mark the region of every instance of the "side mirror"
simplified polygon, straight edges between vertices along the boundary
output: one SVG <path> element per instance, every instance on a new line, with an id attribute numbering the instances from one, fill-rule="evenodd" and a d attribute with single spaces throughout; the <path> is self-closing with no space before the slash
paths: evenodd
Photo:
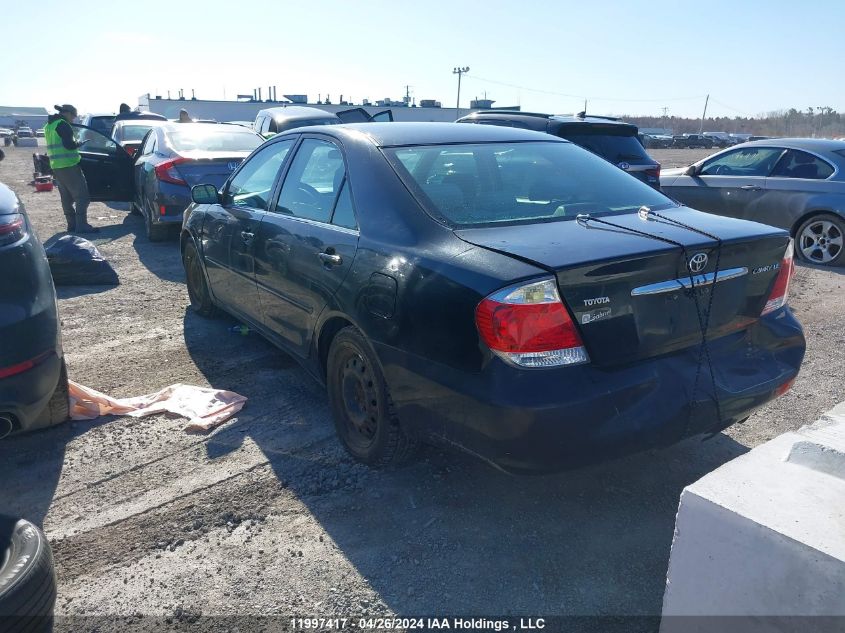
<path id="1" fill-rule="evenodd" d="M 194 203 L 201 204 L 217 204 L 221 200 L 216 186 L 209 184 L 200 184 L 192 187 L 191 192 L 191 198 Z"/>
<path id="2" fill-rule="evenodd" d="M 698 166 L 694 165 L 691 165 L 683 172 L 685 176 L 686 175 L 690 176 L 694 176 L 698 175 L 700 170 L 699 170 Z"/>

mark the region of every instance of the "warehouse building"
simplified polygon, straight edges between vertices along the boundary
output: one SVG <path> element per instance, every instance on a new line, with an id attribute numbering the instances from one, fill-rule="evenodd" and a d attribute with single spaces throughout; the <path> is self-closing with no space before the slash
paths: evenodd
<path id="1" fill-rule="evenodd" d="M 47 122 L 48 113 L 46 109 L 42 107 L 28 107 L 6 106 L 0 106 L 0 127 L 13 129 L 20 126 L 27 126 L 35 130 L 42 128 Z"/>
<path id="2" fill-rule="evenodd" d="M 328 103 L 320 100 L 316 103 L 309 103 L 306 95 L 283 95 L 283 100 L 246 99 L 237 101 L 225 100 L 204 100 L 193 98 L 168 99 L 148 94 L 139 97 L 139 109 L 159 114 L 171 119 L 176 119 L 183 107 L 193 119 L 210 119 L 218 121 L 253 121 L 259 111 L 267 108 L 294 105 L 315 107 L 332 113 L 359 107 L 373 115 L 387 109 L 392 110 L 394 121 L 433 122 L 451 122 L 475 109 L 491 109 L 493 100 L 478 100 L 483 107 L 461 108 L 459 114 L 457 108 L 443 108 L 438 100 L 421 100 L 419 105 L 409 104 L 407 100 L 396 101 L 388 98 L 378 100 L 374 103 L 366 100 L 359 104 L 348 103 L 341 98 L 341 103 Z"/>

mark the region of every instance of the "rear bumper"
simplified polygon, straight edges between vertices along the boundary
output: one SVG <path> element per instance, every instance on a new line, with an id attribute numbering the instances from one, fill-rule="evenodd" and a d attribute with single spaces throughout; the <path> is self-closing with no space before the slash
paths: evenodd
<path id="1" fill-rule="evenodd" d="M 155 212 L 152 217 L 153 223 L 168 224 L 176 224 L 181 225 L 184 211 L 191 202 L 190 195 L 190 189 L 185 186 L 159 182 L 159 189 L 153 201 Z M 161 215 L 161 206 L 165 206 L 165 214 Z"/>
<path id="2" fill-rule="evenodd" d="M 400 421 L 410 431 L 436 437 L 511 471 L 554 471 L 586 464 L 652 447 L 673 444 L 688 436 L 716 432 L 748 416 L 752 411 L 775 397 L 778 388 L 797 377 L 806 347 L 802 329 L 788 309 L 782 309 L 743 331 L 723 337 L 710 343 L 721 416 L 716 414 L 711 379 L 705 365 L 702 369 L 694 405 L 690 406 L 698 359 L 698 347 L 622 367 L 600 368 L 588 365 L 546 370 L 521 370 L 508 365 L 495 357 L 478 375 L 455 371 L 383 346 L 377 346 Z"/>
<path id="3" fill-rule="evenodd" d="M 0 379 L 0 416 L 11 416 L 15 430 L 27 430 L 38 427 L 38 423 L 58 385 L 61 375 L 62 357 L 57 353 L 51 353 L 47 358 L 31 369 L 7 378 Z"/>

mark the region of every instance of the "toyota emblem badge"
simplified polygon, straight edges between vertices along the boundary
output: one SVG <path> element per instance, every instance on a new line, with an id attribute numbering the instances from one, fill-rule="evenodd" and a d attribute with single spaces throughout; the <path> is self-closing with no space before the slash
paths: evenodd
<path id="1" fill-rule="evenodd" d="M 708 258 L 707 254 L 703 253 L 697 253 L 690 258 L 688 262 L 688 267 L 691 273 L 698 273 L 702 271 L 706 267 L 708 262 Z"/>

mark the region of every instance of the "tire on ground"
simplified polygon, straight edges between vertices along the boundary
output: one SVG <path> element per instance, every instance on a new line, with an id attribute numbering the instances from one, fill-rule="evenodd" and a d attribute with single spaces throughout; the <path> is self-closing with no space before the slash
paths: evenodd
<path id="1" fill-rule="evenodd" d="M 46 536 L 37 526 L 23 519 L 0 515 L 0 630 L 9 633 L 47 632 L 52 630 L 52 615 L 56 597 L 56 580 L 51 551 Z"/>
<path id="2" fill-rule="evenodd" d="M 192 308 L 201 316 L 210 317 L 215 314 L 216 309 L 210 295 L 200 259 L 194 242 L 188 237 L 183 254 L 183 265 L 186 275 L 186 284 Z"/>
<path id="3" fill-rule="evenodd" d="M 795 256 L 802 261 L 818 265 L 835 266 L 845 266 L 845 218 L 840 216 L 828 213 L 819 213 L 809 217 L 800 224 L 794 235 L 795 243 Z M 835 255 L 832 260 L 825 262 L 816 261 L 805 255 L 802 249 L 802 234 L 806 228 L 817 222 L 830 222 L 835 228 L 839 243 L 839 250 Z"/>
<path id="4" fill-rule="evenodd" d="M 418 440 L 404 431 L 400 425 L 379 363 L 371 347 L 362 334 L 354 326 L 349 326 L 338 332 L 332 341 L 327 360 L 327 386 L 330 404 L 337 433 L 348 452 L 358 460 L 376 467 L 395 466 L 411 460 L 418 447 Z M 369 439 L 356 429 L 349 411 L 349 406 L 358 407 L 361 418 L 367 417 L 374 431 Z M 364 402 L 348 404 L 356 390 L 361 390 L 358 399 Z"/>
<path id="5" fill-rule="evenodd" d="M 61 423 L 67 420 L 69 415 L 69 391 L 67 371 L 66 365 L 64 359 L 62 359 L 59 379 L 56 388 L 47 405 L 33 425 L 26 430 L 50 427 Z"/>

